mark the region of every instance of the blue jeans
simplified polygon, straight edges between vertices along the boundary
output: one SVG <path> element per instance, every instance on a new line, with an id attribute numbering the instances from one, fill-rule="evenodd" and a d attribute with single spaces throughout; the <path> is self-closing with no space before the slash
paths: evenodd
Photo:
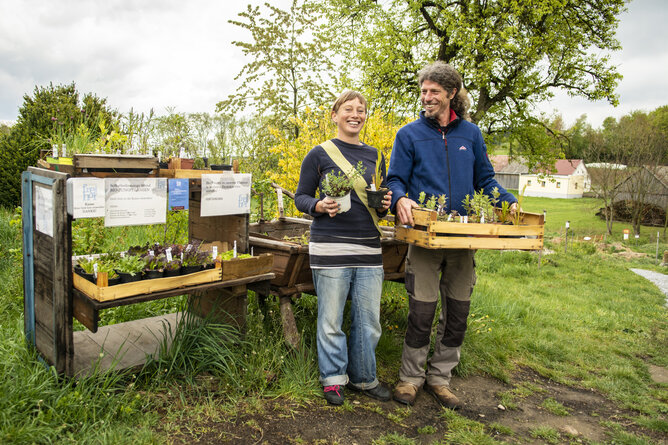
<path id="1" fill-rule="evenodd" d="M 375 349 L 381 335 L 380 316 L 380 303 L 384 273 L 382 267 L 349 267 L 339 268 L 311 269 L 318 300 L 317 346 L 320 375 L 320 381 L 323 386 L 345 385 L 349 382 L 358 389 L 371 389 L 377 386 Z M 345 334 L 342 329 L 344 309 L 348 295 L 351 299 L 351 326 L 347 348 Z"/>

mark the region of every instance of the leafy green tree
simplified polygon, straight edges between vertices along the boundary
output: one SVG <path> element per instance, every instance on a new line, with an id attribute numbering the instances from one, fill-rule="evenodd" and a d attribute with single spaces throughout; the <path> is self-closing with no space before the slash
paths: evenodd
<path id="1" fill-rule="evenodd" d="M 347 51 L 346 59 L 355 60 L 363 84 L 377 93 L 381 107 L 414 113 L 419 107 L 416 73 L 425 64 L 436 59 L 451 63 L 463 76 L 464 86 L 472 96 L 471 119 L 480 125 L 488 135 L 501 130 L 526 132 L 527 120 L 532 125 L 541 119 L 534 112 L 535 104 L 550 99 L 557 88 L 593 100 L 606 99 L 612 104 L 619 102 L 614 91 L 621 76 L 609 60 L 609 52 L 621 49 L 615 35 L 619 15 L 624 9 L 624 0 L 539 0 L 531 2 L 519 2 L 508 0 L 463 0 L 454 2 L 443 0 L 390 0 L 384 3 L 373 0 L 329 0 L 321 2 L 327 7 L 332 27 L 348 26 L 348 31 L 340 31 L 337 46 Z"/>
<path id="2" fill-rule="evenodd" d="M 53 136 L 71 131 L 77 126 L 82 124 L 86 125 L 94 136 L 100 136 L 100 128 L 96 125 L 101 121 L 114 123 L 117 119 L 117 113 L 107 107 L 106 100 L 89 93 L 80 100 L 74 83 L 67 85 L 36 87 L 32 96 L 24 95 L 24 103 L 19 109 L 19 115 L 16 125 L 12 126 L 8 135 L 0 139 L 0 206 L 17 206 L 20 201 L 20 175 L 28 166 L 35 165 L 41 150 L 50 150 Z"/>
<path id="3" fill-rule="evenodd" d="M 153 136 L 154 144 L 163 159 L 167 159 L 170 157 L 180 157 L 183 150 L 184 156 L 191 155 L 196 155 L 196 146 L 195 137 L 190 120 L 187 114 L 175 112 L 174 108 L 170 107 L 166 109 L 168 114 L 156 118 Z"/>
<path id="4" fill-rule="evenodd" d="M 316 106 L 331 100 L 333 96 L 328 87 L 335 72 L 329 46 L 331 40 L 320 20 L 320 9 L 313 1 L 293 0 L 289 10 L 285 11 L 268 3 L 262 7 L 248 5 L 246 10 L 239 14 L 239 20 L 229 20 L 233 24 L 251 33 L 250 41 L 232 41 L 234 45 L 242 49 L 244 55 L 251 59 L 234 78 L 242 82 L 235 93 L 217 104 L 218 111 L 233 115 L 250 107 L 259 116 L 271 116 L 274 123 L 297 135 L 298 127 L 290 123 L 289 117 L 297 117 L 306 106 Z"/>

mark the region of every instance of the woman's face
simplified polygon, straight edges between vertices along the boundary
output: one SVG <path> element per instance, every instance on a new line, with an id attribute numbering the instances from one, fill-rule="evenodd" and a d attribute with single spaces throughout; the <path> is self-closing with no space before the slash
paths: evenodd
<path id="1" fill-rule="evenodd" d="M 354 137 L 358 136 L 366 120 L 366 108 L 357 97 L 354 99 L 344 102 L 336 112 L 332 112 L 332 120 L 336 123 L 338 130 L 338 134 L 341 136 Z"/>

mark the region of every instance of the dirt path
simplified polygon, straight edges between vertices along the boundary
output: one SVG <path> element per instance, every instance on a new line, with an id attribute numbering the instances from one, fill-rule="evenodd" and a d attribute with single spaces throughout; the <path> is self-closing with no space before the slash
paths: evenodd
<path id="1" fill-rule="evenodd" d="M 307 406 L 300 406 L 285 400 L 268 401 L 259 407 L 239 407 L 238 412 L 252 412 L 218 421 L 198 420 L 197 425 L 185 418 L 179 434 L 170 434 L 170 438 L 177 444 L 206 444 L 223 443 L 246 444 L 370 444 L 377 439 L 391 433 L 402 435 L 418 444 L 442 443 L 448 431 L 448 424 L 443 415 L 444 411 L 431 396 L 421 391 L 414 407 L 408 408 L 394 402 L 377 402 L 360 395 L 347 393 L 347 397 L 352 403 L 342 408 L 330 407 L 320 400 Z M 626 431 L 645 436 L 653 443 L 668 444 L 668 439 L 658 433 L 637 428 L 629 419 L 638 413 L 623 410 L 599 394 L 592 391 L 567 387 L 542 378 L 531 371 L 523 371 L 514 376 L 513 383 L 508 385 L 488 377 L 453 378 L 452 387 L 466 405 L 458 414 L 484 425 L 485 432 L 501 441 L 528 444 L 556 443 L 560 444 L 595 443 L 610 439 L 609 430 L 602 422 L 609 421 L 623 425 Z M 550 442 L 535 433 L 541 431 L 553 431 L 558 440 Z M 509 406 L 502 406 L 502 399 Z"/>

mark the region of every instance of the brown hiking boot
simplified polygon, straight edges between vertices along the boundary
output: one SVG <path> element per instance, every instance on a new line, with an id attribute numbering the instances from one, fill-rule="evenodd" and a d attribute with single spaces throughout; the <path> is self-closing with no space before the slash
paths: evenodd
<path id="1" fill-rule="evenodd" d="M 393 395 L 394 400 L 400 403 L 408 405 L 413 405 L 415 401 L 417 395 L 418 387 L 410 382 L 400 381 L 397 385 L 394 390 Z"/>
<path id="2" fill-rule="evenodd" d="M 443 406 L 450 409 L 458 409 L 461 407 L 461 403 L 457 397 L 452 393 L 447 385 L 435 385 L 433 386 L 425 383 L 424 388 L 428 393 L 432 394 L 437 401 Z"/>

